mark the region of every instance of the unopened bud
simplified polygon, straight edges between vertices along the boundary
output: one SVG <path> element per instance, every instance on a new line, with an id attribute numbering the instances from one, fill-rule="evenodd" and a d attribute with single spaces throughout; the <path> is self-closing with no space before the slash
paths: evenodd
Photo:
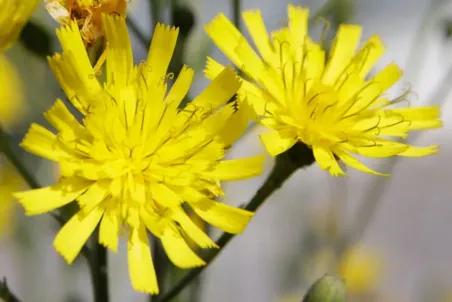
<path id="1" fill-rule="evenodd" d="M 345 284 L 341 278 L 334 276 L 329 275 L 325 275 L 325 276 L 316 281 L 309 289 L 302 302 L 344 302 L 347 300 L 347 296 Z"/>

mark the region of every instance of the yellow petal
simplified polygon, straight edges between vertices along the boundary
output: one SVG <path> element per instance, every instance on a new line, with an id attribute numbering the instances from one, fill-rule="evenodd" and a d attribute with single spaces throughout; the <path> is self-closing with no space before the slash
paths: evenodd
<path id="1" fill-rule="evenodd" d="M 196 225 L 186 213 L 181 210 L 175 210 L 173 214 L 173 218 L 179 223 L 182 229 L 188 236 L 192 240 L 199 246 L 202 248 L 219 248 L 209 237 L 205 232 Z"/>
<path id="2" fill-rule="evenodd" d="M 59 131 L 59 135 L 68 140 L 74 140 L 75 138 L 83 135 L 85 131 L 84 127 L 83 127 L 67 108 L 64 103 L 61 99 L 57 99 L 54 105 L 47 111 L 43 114 L 46 119 L 55 129 Z"/>
<path id="3" fill-rule="evenodd" d="M 27 215 L 36 215 L 51 211 L 67 204 L 73 201 L 85 191 L 86 191 L 91 184 L 89 181 L 79 178 L 63 178 L 55 185 L 38 189 L 14 193 L 14 195 L 19 201 L 25 209 Z"/>
<path id="4" fill-rule="evenodd" d="M 81 210 L 89 212 L 100 203 L 111 193 L 110 190 L 111 180 L 100 180 L 91 184 L 87 190 L 79 196 L 77 197 L 77 201 L 81 209 Z"/>
<path id="5" fill-rule="evenodd" d="M 240 102 L 238 106 L 238 110 L 232 114 L 224 125 L 222 130 L 218 134 L 227 149 L 236 141 L 242 136 L 248 127 L 250 120 L 254 115 L 253 110 L 247 102 Z"/>
<path id="6" fill-rule="evenodd" d="M 320 168 L 325 170 L 329 172 L 332 176 L 345 175 L 344 171 L 341 168 L 333 154 L 331 150 L 330 150 L 324 146 L 316 144 L 314 144 L 313 147 L 313 151 L 316 162 L 319 164 Z"/>
<path id="7" fill-rule="evenodd" d="M 256 115 L 261 116 L 268 116 L 269 111 L 271 114 L 277 107 L 278 109 L 279 102 L 275 100 L 273 96 L 253 83 L 242 79 L 242 86 L 238 93 L 239 99 L 243 102 L 247 102 L 253 109 Z"/>
<path id="8" fill-rule="evenodd" d="M 128 243 L 128 258 L 129 274 L 133 288 L 137 291 L 152 294 L 159 294 L 159 289 L 151 255 L 147 234 L 144 225 L 140 225 L 139 227 L 131 230 L 130 231 Z"/>
<path id="9" fill-rule="evenodd" d="M 261 174 L 263 170 L 265 157 L 264 155 L 260 155 L 247 158 L 232 160 L 223 160 L 216 166 L 214 170 L 210 172 L 206 172 L 205 175 L 213 178 L 226 181 L 237 180 L 242 180 L 250 178 Z"/>
<path id="10" fill-rule="evenodd" d="M 210 113 L 215 111 L 233 97 L 240 87 L 241 83 L 235 72 L 232 68 L 228 66 L 195 98 L 187 107 L 192 106 L 196 108 L 197 110 L 196 114 L 202 119 L 202 116 L 210 112 Z"/>
<path id="11" fill-rule="evenodd" d="M 212 80 L 216 77 L 222 72 L 225 67 L 225 66 L 221 64 L 212 58 L 208 56 L 207 58 L 206 65 L 205 69 L 203 71 L 205 75 L 208 79 Z"/>
<path id="12" fill-rule="evenodd" d="M 94 230 L 102 216 L 104 211 L 104 207 L 95 207 L 91 212 L 87 213 L 80 211 L 71 218 L 61 229 L 58 233 L 53 243 L 56 250 L 64 257 L 68 264 L 71 264 L 79 253 L 85 243 Z"/>
<path id="13" fill-rule="evenodd" d="M 338 148 L 334 150 L 334 154 L 347 165 L 353 168 L 366 173 L 372 174 L 374 175 L 385 176 L 389 177 L 391 175 L 377 172 L 369 168 L 363 164 L 358 160 L 352 156 L 347 152 Z"/>
<path id="14" fill-rule="evenodd" d="M 21 143 L 20 146 L 29 152 L 47 159 L 55 161 L 70 157 L 70 155 L 59 147 L 58 142 L 56 135 L 42 126 L 38 124 L 32 123 L 25 137 Z"/>
<path id="15" fill-rule="evenodd" d="M 174 225 L 173 225 L 166 228 L 163 234 L 160 238 L 163 246 L 168 256 L 172 263 L 178 267 L 183 268 L 188 268 L 197 267 L 205 265 L 205 262 L 198 256 L 194 253 Z"/>
<path id="16" fill-rule="evenodd" d="M 235 111 L 236 104 L 233 101 L 219 110 L 204 119 L 200 124 L 200 129 L 194 130 L 189 132 L 191 135 L 196 132 L 204 133 L 199 135 L 215 136 L 224 128 L 228 121 L 233 115 Z"/>
<path id="17" fill-rule="evenodd" d="M 385 52 L 385 48 L 382 41 L 378 35 L 374 35 L 368 39 L 360 49 L 356 55 L 352 60 L 346 72 L 352 71 L 358 71 L 361 78 L 364 78 L 375 64 L 378 60 Z"/>
<path id="18" fill-rule="evenodd" d="M 237 46 L 241 43 L 247 43 L 249 48 L 251 48 L 243 36 L 232 23 L 223 13 L 219 13 L 211 22 L 204 27 L 206 32 L 219 49 L 237 66 L 241 68 L 244 63 L 243 58 L 236 51 Z M 257 57 L 257 54 L 253 54 Z"/>
<path id="19" fill-rule="evenodd" d="M 408 145 L 383 139 L 371 139 L 368 145 L 364 147 L 360 147 L 358 142 L 356 145 L 355 142 L 351 140 L 350 144 L 346 143 L 342 144 L 348 149 L 357 154 L 369 157 L 376 158 L 381 158 L 388 157 L 401 154 L 411 146 Z"/>
<path id="20" fill-rule="evenodd" d="M 357 46 L 359 42 L 361 34 L 361 27 L 354 25 L 347 25 L 344 24 L 340 25 L 333 44 L 330 57 L 327 64 L 325 71 L 322 78 L 323 83 L 328 84 L 332 84 L 343 71 L 350 61 L 354 54 Z"/>
<path id="21" fill-rule="evenodd" d="M 120 208 L 120 201 L 118 202 L 115 198 L 110 198 L 106 203 L 106 209 L 101 221 L 99 232 L 99 243 L 103 245 L 113 251 L 117 253 L 118 242 L 119 238 L 120 224 L 121 223 L 120 218 L 121 209 Z"/>
<path id="22" fill-rule="evenodd" d="M 282 135 L 284 134 L 288 134 L 277 130 L 276 131 L 272 131 L 264 133 L 259 135 L 259 137 L 264 145 L 264 146 L 267 151 L 271 156 L 275 156 L 284 152 L 293 146 L 297 141 L 296 135 L 288 136 L 290 135 Z"/>
<path id="23" fill-rule="evenodd" d="M 274 55 L 275 55 L 272 48 L 272 44 L 270 39 L 261 14 L 260 10 L 249 10 L 242 13 L 243 19 L 248 30 L 260 54 L 265 61 L 269 62 L 273 62 L 275 58 Z"/>
<path id="24" fill-rule="evenodd" d="M 100 91 L 100 86 L 90 62 L 76 22 L 71 22 L 71 24 L 55 31 L 63 49 L 63 53 L 55 55 L 49 59 L 49 63 L 58 81 L 69 99 L 80 112 L 86 114 L 89 107 L 95 98 L 92 96 Z"/>
<path id="25" fill-rule="evenodd" d="M 395 64 L 391 63 L 373 77 L 369 82 L 365 83 L 361 90 L 353 97 L 349 99 L 349 102 L 344 104 L 347 109 L 345 110 L 343 118 L 347 118 L 363 111 L 371 107 L 378 101 L 380 96 L 400 79 L 402 75 L 401 69 Z"/>
<path id="26" fill-rule="evenodd" d="M 149 49 L 147 63 L 144 74 L 148 83 L 159 82 L 165 81 L 167 70 L 173 54 L 175 47 L 179 31 L 179 29 L 174 27 L 170 27 L 160 23 L 156 25 L 152 38 L 152 41 Z"/>
<path id="27" fill-rule="evenodd" d="M 424 106 L 426 107 L 412 108 L 399 108 L 389 109 L 385 110 L 386 113 L 398 115 L 402 116 L 404 120 L 408 123 L 411 130 L 418 130 L 433 129 L 438 128 L 443 126 L 442 120 L 439 120 L 440 116 L 440 106 Z"/>
<path id="28" fill-rule="evenodd" d="M 222 203 L 207 199 L 205 199 L 199 202 L 190 203 L 190 205 L 197 214 L 204 220 L 210 224 L 226 232 L 234 234 L 238 234 L 242 232 L 248 224 L 251 219 L 254 215 L 254 213 L 240 208 L 236 208 Z"/>
<path id="29" fill-rule="evenodd" d="M 106 62 L 107 78 L 108 83 L 123 86 L 127 84 L 131 78 L 133 67 L 133 57 L 130 38 L 129 37 L 127 28 L 124 17 L 103 14 L 102 17 L 108 43 L 108 49 Z"/>
<path id="30" fill-rule="evenodd" d="M 307 35 L 308 25 L 308 21 L 309 9 L 300 7 L 297 7 L 293 5 L 288 5 L 288 14 L 291 45 L 295 51 L 294 56 L 295 61 L 301 62 L 305 41 Z"/>
<path id="31" fill-rule="evenodd" d="M 177 109 L 177 107 L 189 91 L 192 83 L 194 74 L 194 70 L 184 65 L 181 70 L 175 82 L 167 95 L 164 100 L 166 104 L 176 106 L 175 109 Z"/>
<path id="32" fill-rule="evenodd" d="M 437 154 L 439 153 L 439 146 L 437 145 L 431 145 L 433 146 L 421 147 L 409 146 L 406 150 L 398 154 L 399 156 L 414 157 L 418 157 Z"/>
<path id="33" fill-rule="evenodd" d="M 151 195 L 152 193 L 152 198 L 160 204 L 167 207 L 179 207 L 179 206 L 183 201 L 179 195 L 178 195 L 164 184 L 156 182 L 152 182 L 150 187 Z"/>

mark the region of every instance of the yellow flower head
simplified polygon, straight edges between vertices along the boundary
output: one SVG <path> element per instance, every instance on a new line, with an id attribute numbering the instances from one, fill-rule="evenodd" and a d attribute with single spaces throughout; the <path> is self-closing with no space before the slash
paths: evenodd
<path id="1" fill-rule="evenodd" d="M 37 124 L 32 125 L 22 144 L 26 150 L 58 163 L 61 169 L 61 178 L 56 185 L 15 194 L 29 216 L 50 211 L 76 200 L 81 209 L 58 233 L 54 242 L 55 249 L 71 263 L 100 221 L 99 243 L 116 252 L 120 231 L 126 232 L 128 237 L 128 259 L 131 282 L 136 290 L 151 293 L 159 293 L 150 253 L 146 229 L 160 239 L 169 258 L 177 267 L 186 268 L 201 266 L 205 264 L 189 247 L 184 238 L 188 235 L 200 248 L 214 248 L 215 244 L 187 215 L 182 206 L 188 206 L 205 221 L 229 233 L 241 233 L 254 213 L 218 202 L 212 199 L 223 194 L 219 181 L 246 179 L 260 174 L 263 166 L 263 155 L 244 159 L 223 160 L 226 142 L 220 134 L 224 126 L 234 128 L 228 123 L 235 110 L 234 104 L 225 104 L 239 89 L 241 83 L 232 68 L 226 68 L 184 109 L 177 108 L 189 90 L 194 72 L 185 66 L 167 93 L 167 69 L 175 47 L 178 30 L 159 24 L 155 29 L 147 60 L 138 66 L 133 65 L 132 51 L 124 17 L 102 15 L 108 43 L 106 55 L 106 82 L 101 85 L 89 60 L 76 22 L 56 31 L 64 52 L 49 58 L 50 65 L 69 100 L 83 114 L 83 122 L 79 123 L 60 99 L 44 116 L 57 131 L 57 135 Z"/>
<path id="2" fill-rule="evenodd" d="M 327 59 L 321 45 L 314 42 L 307 36 L 308 20 L 308 9 L 288 5 L 289 26 L 272 33 L 270 39 L 259 11 L 244 11 L 243 16 L 246 25 L 260 56 L 255 52 L 246 39 L 223 14 L 219 14 L 206 28 L 207 33 L 224 54 L 253 81 L 244 81 L 239 93 L 241 99 L 250 103 L 261 123 L 272 130 L 259 136 L 270 155 L 280 154 L 300 141 L 312 148 L 316 160 L 321 168 L 327 170 L 333 175 L 345 174 L 338 163 L 339 159 L 349 166 L 368 173 L 378 174 L 359 162 L 352 154 L 378 158 L 396 155 L 407 156 L 422 156 L 437 153 L 437 146 L 420 148 L 389 140 L 385 137 L 406 137 L 410 130 L 430 129 L 439 127 L 443 124 L 438 120 L 439 108 L 435 106 L 419 108 L 387 108 L 402 99 L 390 100 L 383 95 L 402 75 L 400 68 L 392 63 L 370 79 L 365 79 L 372 67 L 383 54 L 385 49 L 379 37 L 374 35 L 355 53 L 361 35 L 361 27 L 356 25 L 340 25 L 331 51 Z M 208 78 L 212 78 L 222 71 L 223 66 L 209 57 L 205 73 Z"/>
<path id="3" fill-rule="evenodd" d="M 81 30 L 83 40 L 88 44 L 93 42 L 104 35 L 101 16 L 103 13 L 110 14 L 124 15 L 126 13 L 127 5 L 127 0 L 44 0 L 45 6 L 50 15 L 59 23 L 65 25 L 69 25 L 72 20 L 76 20 Z"/>
<path id="4" fill-rule="evenodd" d="M 8 48 L 16 41 L 23 27 L 33 13 L 39 2 L 39 0 L 0 0 L 0 51 L 6 50 Z"/>
<path id="5" fill-rule="evenodd" d="M 338 270 L 339 275 L 345 280 L 348 291 L 352 294 L 362 294 L 368 292 L 373 289 L 378 282 L 381 276 L 381 268 L 382 262 L 380 257 L 373 251 L 359 247 L 355 247 L 348 250 L 343 257 L 340 262 Z"/>
<path id="6" fill-rule="evenodd" d="M 9 61 L 5 54 L 0 53 L 0 82 L 4 84 L 0 90 L 0 127 L 7 127 L 11 126 L 20 119 L 24 110 L 24 97 L 20 77 L 16 70 L 14 65 Z"/>

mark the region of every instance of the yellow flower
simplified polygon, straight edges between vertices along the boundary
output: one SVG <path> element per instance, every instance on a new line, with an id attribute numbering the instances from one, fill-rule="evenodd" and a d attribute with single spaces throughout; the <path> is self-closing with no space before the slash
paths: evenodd
<path id="1" fill-rule="evenodd" d="M 381 258 L 375 253 L 370 250 L 359 247 L 355 247 L 348 250 L 343 257 L 340 262 L 338 270 L 339 275 L 345 280 L 348 291 L 353 295 L 366 293 L 373 289 L 380 279 L 381 273 Z"/>
<path id="2" fill-rule="evenodd" d="M 2 165 L 0 167 L 0 238 L 9 234 L 13 222 L 12 219 L 14 215 L 14 211 L 13 192 L 19 190 L 23 185 L 22 179 L 19 175 L 11 165 L 2 161 L 0 161 Z"/>
<path id="3" fill-rule="evenodd" d="M 83 114 L 83 123 L 79 123 L 60 99 L 44 116 L 57 131 L 56 135 L 40 125 L 33 124 L 21 145 L 30 152 L 59 163 L 62 176 L 56 185 L 15 194 L 29 216 L 50 211 L 76 200 L 81 209 L 57 234 L 54 245 L 69 263 L 73 261 L 92 232 L 100 222 L 99 242 L 113 251 L 117 250 L 119 234 L 125 231 L 128 236 L 128 259 L 131 282 L 135 290 L 158 294 L 158 286 L 151 258 L 146 228 L 160 239 L 169 258 L 176 266 L 183 268 L 201 266 L 206 263 L 192 251 L 184 239 L 185 234 L 202 248 L 216 248 L 215 244 L 188 216 L 182 208 L 187 205 L 205 221 L 229 233 L 241 233 L 254 213 L 215 201 L 214 197 L 224 195 L 219 181 L 241 180 L 258 175 L 262 172 L 264 155 L 241 159 L 223 160 L 226 141 L 218 134 L 226 124 L 232 132 L 237 128 L 228 122 L 235 109 L 235 104 L 226 104 L 242 84 L 232 68 L 227 68 L 183 110 L 177 108 L 189 90 L 194 72 L 185 66 L 167 93 L 167 69 L 175 47 L 179 30 L 158 24 L 154 32 L 147 61 L 134 67 L 131 46 L 124 17 L 104 15 L 103 19 L 108 45 L 106 52 L 106 83 L 100 84 L 90 63 L 76 23 L 56 31 L 64 52 L 49 58 L 50 65 L 69 100 Z"/>
<path id="4" fill-rule="evenodd" d="M 240 99 L 249 103 L 253 107 L 258 120 L 272 131 L 259 136 L 270 155 L 280 154 L 300 141 L 312 148 L 316 160 L 321 168 L 327 170 L 333 175 L 345 174 L 339 165 L 338 160 L 356 169 L 369 173 L 382 175 L 363 165 L 353 154 L 379 158 L 396 155 L 405 156 L 423 156 L 437 153 L 437 146 L 415 147 L 387 139 L 391 136 L 405 138 L 410 130 L 431 129 L 443 126 L 439 119 L 439 108 L 435 106 L 416 108 L 387 108 L 399 102 L 404 96 L 391 101 L 383 95 L 402 75 L 400 68 L 392 62 L 371 79 L 365 78 L 373 66 L 386 50 L 378 36 L 373 36 L 355 53 L 361 35 L 361 27 L 356 25 L 340 25 L 331 51 L 327 60 L 321 45 L 312 41 L 307 35 L 308 23 L 308 9 L 288 5 L 289 26 L 272 33 L 270 39 L 259 11 L 244 11 L 243 16 L 246 25 L 260 56 L 255 52 L 246 39 L 221 12 L 205 29 L 210 37 L 223 53 L 252 80 L 244 81 L 239 93 Z M 205 71 L 207 78 L 213 78 L 222 71 L 223 66 L 209 57 Z"/>
<path id="5" fill-rule="evenodd" d="M 40 0 L 0 0 L 0 80 L 3 85 L 0 91 L 0 126 L 10 126 L 21 117 L 22 110 L 24 104 L 22 90 L 20 82 L 20 78 L 14 66 L 8 61 L 7 57 L 2 53 L 6 50 L 16 41 L 23 27 L 37 6 Z"/>
<path id="6" fill-rule="evenodd" d="M 12 126 L 15 122 L 19 120 L 22 115 L 24 108 L 24 97 L 20 78 L 13 64 L 8 59 L 5 54 L 0 52 L 0 82 L 4 84 L 0 90 L 0 126 L 5 127 Z"/>
<path id="7" fill-rule="evenodd" d="M 39 2 L 39 0 L 0 0 L 0 50 L 5 50 L 11 46 L 17 39 L 23 27 L 33 13 Z"/>
<path id="8" fill-rule="evenodd" d="M 75 19 L 81 30 L 83 40 L 88 44 L 90 44 L 98 38 L 104 36 L 104 31 L 102 25 L 102 21 L 101 16 L 103 13 L 110 14 L 124 15 L 126 13 L 127 5 L 127 0 L 44 0 L 45 7 L 51 16 L 59 23 L 65 25 L 69 25 L 71 21 Z"/>

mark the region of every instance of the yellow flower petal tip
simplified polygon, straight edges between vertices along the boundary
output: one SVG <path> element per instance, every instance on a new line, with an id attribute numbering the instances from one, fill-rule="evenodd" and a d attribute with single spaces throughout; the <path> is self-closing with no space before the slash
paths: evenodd
<path id="1" fill-rule="evenodd" d="M 206 265 L 196 252 L 200 248 L 219 248 L 187 214 L 185 204 L 202 220 L 227 232 L 238 233 L 243 231 L 254 214 L 213 200 L 223 194 L 220 182 L 247 179 L 260 174 L 263 169 L 264 156 L 225 160 L 225 150 L 244 132 L 247 120 L 246 107 L 227 103 L 240 89 L 241 81 L 232 67 L 223 68 L 206 88 L 181 110 L 180 105 L 190 89 L 194 74 L 193 69 L 184 66 L 172 85 L 167 84 L 172 78 L 167 71 L 176 43 L 178 29 L 160 24 L 155 29 L 147 60 L 137 66 L 133 66 L 133 55 L 124 17 L 104 15 L 103 24 L 108 43 L 104 56 L 106 80 L 101 83 L 88 57 L 80 29 L 73 22 L 56 32 L 64 51 L 49 58 L 51 68 L 68 98 L 83 116 L 82 122 L 75 118 L 61 99 L 43 114 L 55 131 L 33 123 L 21 144 L 24 149 L 58 164 L 61 175 L 59 182 L 44 188 L 16 193 L 16 197 L 30 215 L 40 214 L 57 209 L 76 200 L 81 209 L 64 225 L 55 238 L 54 248 L 71 264 L 95 229 L 99 228 L 99 243 L 116 252 L 120 235 L 124 232 L 128 239 L 128 260 L 130 280 L 135 290 L 155 294 L 159 292 L 148 241 L 147 229 L 154 235 L 154 240 L 160 240 L 170 260 L 182 269 Z"/>
<path id="2" fill-rule="evenodd" d="M 243 82 L 238 94 L 238 103 L 247 103 L 254 112 L 254 118 L 271 131 L 260 136 L 262 142 L 270 155 L 275 156 L 289 149 L 297 142 L 301 142 L 311 148 L 320 167 L 335 176 L 344 174 L 338 163 L 340 161 L 351 167 L 366 173 L 385 176 L 368 168 L 358 160 L 356 156 L 379 158 L 394 156 L 424 156 L 437 153 L 429 148 L 418 148 L 390 139 L 395 138 L 406 138 L 410 131 L 435 129 L 441 127 L 440 110 L 436 105 L 416 108 L 393 108 L 394 104 L 400 103 L 407 97 L 408 93 L 390 101 L 383 95 L 402 77 L 403 71 L 392 62 L 368 80 L 367 75 L 386 49 L 379 36 L 375 35 L 359 46 L 362 29 L 359 25 L 343 24 L 339 27 L 330 52 L 326 55 L 322 45 L 313 41 L 308 35 L 308 18 L 309 10 L 298 6 L 288 5 L 288 25 L 269 34 L 266 28 L 259 10 L 246 10 L 242 16 L 257 52 L 235 26 L 220 12 L 204 29 L 216 45 L 247 77 Z M 212 78 L 222 71 L 224 66 L 208 57 L 204 72 L 207 78 Z"/>

